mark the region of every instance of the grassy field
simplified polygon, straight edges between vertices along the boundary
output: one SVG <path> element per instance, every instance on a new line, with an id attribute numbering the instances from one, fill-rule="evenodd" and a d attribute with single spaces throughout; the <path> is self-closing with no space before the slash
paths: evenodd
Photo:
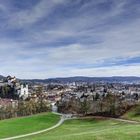
<path id="1" fill-rule="evenodd" d="M 48 128 L 54 125 L 59 121 L 60 117 L 51 113 L 44 113 L 40 114 L 32 116 L 17 118 L 4 120 L 0 121 L 0 138 L 15 136 L 17 135 L 24 134 L 40 130 Z"/>
<path id="2" fill-rule="evenodd" d="M 140 125 L 136 124 L 130 124 L 122 122 L 117 121 L 105 120 L 86 119 L 84 120 L 71 120 L 67 121 L 62 125 L 54 130 L 41 134 L 30 137 L 28 137 L 20 139 L 21 140 L 140 140 Z"/>
<path id="3" fill-rule="evenodd" d="M 122 118 L 132 120 L 140 121 L 140 105 L 136 105 L 138 106 L 134 107 L 131 109 L 126 113 L 122 116 Z"/>
<path id="4" fill-rule="evenodd" d="M 94 119 L 83 119 L 71 120 L 65 121 L 62 125 L 55 129 L 48 132 L 44 132 L 44 133 L 28 137 L 18 139 L 21 140 L 140 140 L 140 124 L 132 124 L 124 122 L 110 120 L 104 119 L 96 119 L 92 118 Z M 0 121 L 0 138 L 9 137 L 27 133 L 34 132 L 40 130 L 45 129 L 54 125 L 59 121 L 60 117 L 51 113 L 45 113 L 43 114 L 26 117 L 6 120 Z M 131 116 L 130 118 L 133 119 L 132 115 L 129 114 L 135 114 L 135 109 L 133 109 L 126 114 L 125 113 L 126 117 Z"/>

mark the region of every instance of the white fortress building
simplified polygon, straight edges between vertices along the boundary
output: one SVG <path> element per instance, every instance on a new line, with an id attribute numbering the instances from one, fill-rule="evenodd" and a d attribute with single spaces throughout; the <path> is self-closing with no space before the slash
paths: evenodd
<path id="1" fill-rule="evenodd" d="M 16 77 L 14 76 L 15 77 L 7 76 L 7 84 L 10 86 L 14 86 L 14 83 L 16 83 Z"/>

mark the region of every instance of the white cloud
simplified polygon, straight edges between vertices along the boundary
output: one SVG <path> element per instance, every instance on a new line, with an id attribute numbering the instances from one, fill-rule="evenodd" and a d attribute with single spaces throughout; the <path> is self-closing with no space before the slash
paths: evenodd
<path id="1" fill-rule="evenodd" d="M 17 11 L 12 12 L 9 20 L 5 24 L 5 26 L 9 25 L 8 30 L 9 28 L 9 33 L 7 36 L 1 35 L 5 40 L 0 39 L 0 60 L 2 67 L 0 72 L 5 74 L 9 72 L 20 77 L 37 78 L 43 78 L 51 77 L 80 75 L 91 76 L 100 76 L 123 75 L 135 75 L 139 76 L 139 65 L 136 66 L 132 65 L 127 66 L 105 67 L 108 63 L 115 64 L 117 65 L 117 62 L 126 60 L 130 58 L 134 58 L 140 56 L 140 40 L 139 42 L 140 34 L 139 29 L 140 21 L 140 17 L 135 18 L 130 16 L 124 18 L 123 15 L 129 9 L 125 9 L 124 6 L 127 2 L 127 0 L 121 1 L 122 0 L 116 1 L 111 9 L 104 12 L 100 9 L 98 9 L 97 4 L 104 2 L 102 0 L 96 1 L 92 1 L 91 3 L 87 3 L 78 8 L 73 11 L 67 12 L 72 9 L 67 9 L 61 13 L 55 13 L 54 18 L 52 17 L 51 21 L 55 23 L 51 25 L 51 22 L 47 22 L 49 14 L 52 14 L 56 7 L 61 9 L 61 6 L 69 8 L 69 3 L 64 0 L 54 0 L 50 1 L 42 0 L 37 4 L 30 9 L 21 9 L 18 14 Z M 10 33 L 14 30 L 20 29 L 22 30 L 21 35 L 17 36 L 16 35 L 10 36 Z M 40 24 L 36 23 L 40 21 L 44 16 L 46 20 L 44 24 L 43 20 Z M 0 28 L 0 32 L 1 31 L 6 30 Z M 81 1 L 77 1 L 75 3 L 77 4 Z M 97 68 L 98 64 L 101 68 Z M 3 9 L 0 4 L 0 9 Z M 35 28 L 32 27 L 36 24 Z M 78 68 L 82 66 L 82 69 Z M 68 17 L 65 15 L 69 15 Z M 87 68 L 90 66 L 91 68 Z"/>

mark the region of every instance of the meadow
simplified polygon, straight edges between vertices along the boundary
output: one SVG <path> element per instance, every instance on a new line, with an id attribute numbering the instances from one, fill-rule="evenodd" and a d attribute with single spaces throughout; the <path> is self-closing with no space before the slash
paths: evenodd
<path id="1" fill-rule="evenodd" d="M 50 113 L 42 113 L 40 114 L 31 116 L 15 118 L 11 119 L 3 120 L 0 121 L 0 139 L 3 138 L 8 137 L 15 136 L 19 135 L 33 132 L 48 128 L 56 124 L 60 119 L 61 118 L 57 115 Z"/>
<path id="2" fill-rule="evenodd" d="M 123 122 L 118 121 L 106 120 L 88 119 L 83 119 L 85 120 L 79 119 L 81 120 L 67 120 L 64 124 L 52 131 L 37 135 L 30 137 L 23 138 L 20 140 L 133 140 L 140 140 L 140 125 L 138 124 L 131 124 Z"/>
<path id="3" fill-rule="evenodd" d="M 77 119 L 69 120 L 65 121 L 62 125 L 50 131 L 35 135 L 22 138 L 18 139 L 21 140 L 140 140 L 140 124 L 137 124 L 125 122 L 109 119 L 99 119 L 92 117 L 93 118 Z M 48 128 L 54 125 L 60 120 L 60 116 L 50 113 L 43 113 L 43 114 L 26 117 L 12 119 L 0 121 L 0 138 L 15 136 L 22 134 L 25 134 Z M 137 111 L 137 108 L 133 108 L 124 115 L 123 118 L 140 121 L 140 117 L 139 115 L 135 116 Z"/>

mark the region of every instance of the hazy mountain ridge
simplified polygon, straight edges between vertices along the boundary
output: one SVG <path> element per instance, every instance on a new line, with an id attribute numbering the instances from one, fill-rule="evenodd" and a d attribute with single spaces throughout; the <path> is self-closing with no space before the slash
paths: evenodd
<path id="1" fill-rule="evenodd" d="M 75 77 L 68 77 L 60 78 L 62 77 L 58 78 L 60 77 L 56 78 L 42 79 L 25 79 L 22 81 L 35 82 L 49 83 L 53 82 L 56 83 L 60 83 L 75 82 L 135 82 L 140 81 L 140 77 L 130 76 L 123 77 L 119 76 L 109 77 L 87 77 L 81 76 L 77 76 Z"/>
<path id="2" fill-rule="evenodd" d="M 42 83 L 60 83 L 75 82 L 135 82 L 140 81 L 140 77 L 132 76 L 120 76 L 104 77 L 92 77 L 80 76 L 76 76 L 74 77 L 59 77 L 55 78 L 41 79 L 20 79 L 21 81 L 28 82 L 33 82 L 37 83 L 35 82 Z M 6 76 L 0 75 L 0 80 L 4 79 L 5 77 Z"/>

